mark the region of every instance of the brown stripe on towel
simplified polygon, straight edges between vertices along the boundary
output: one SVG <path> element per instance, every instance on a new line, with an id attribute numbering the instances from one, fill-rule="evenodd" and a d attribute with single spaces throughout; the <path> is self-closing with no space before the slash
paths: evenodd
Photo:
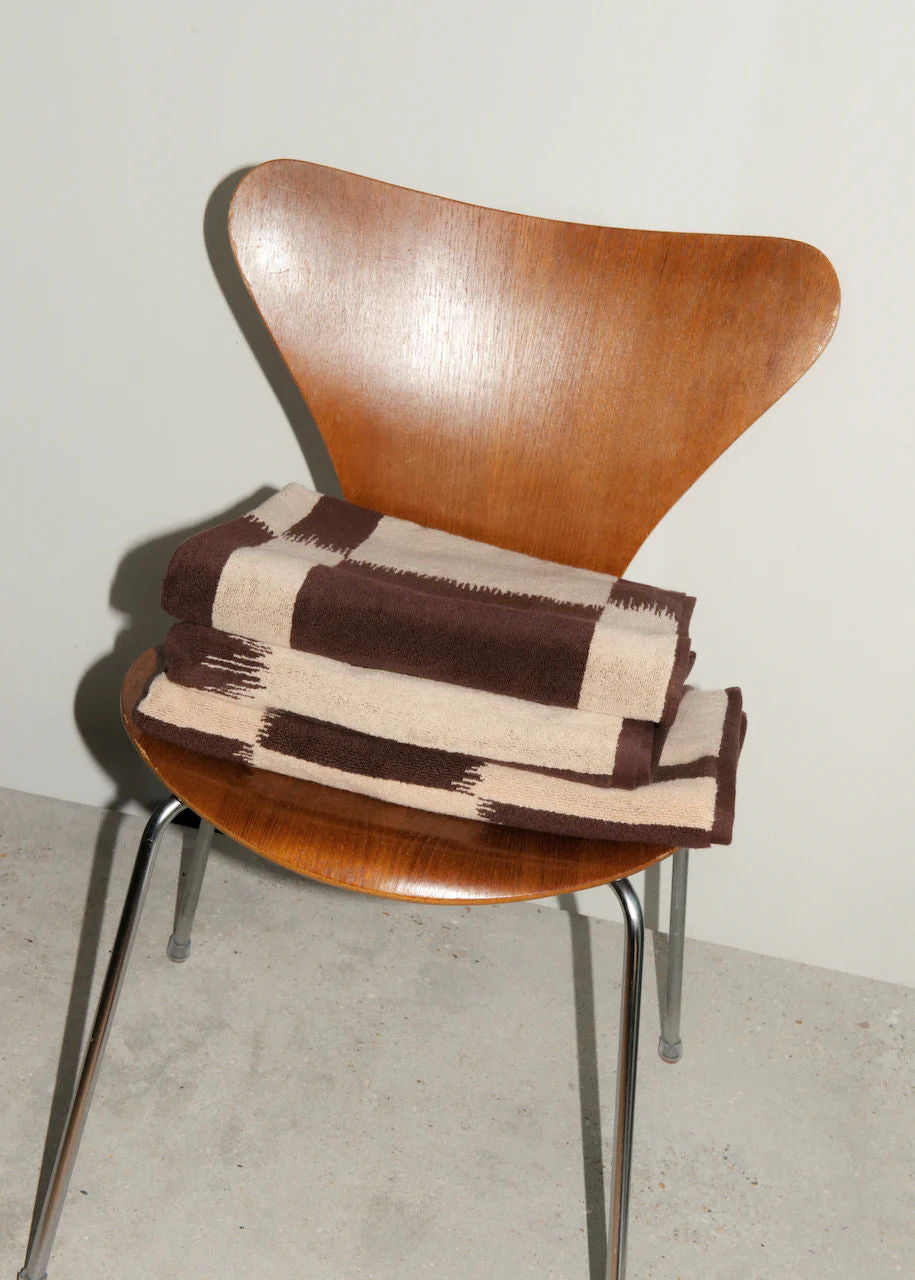
<path id="1" fill-rule="evenodd" d="M 154 678 L 137 714 L 147 731 L 179 744 L 222 757 L 232 755 L 303 779 L 339 785 L 384 799 L 442 812 L 454 812 L 457 804 L 463 816 L 570 835 L 699 847 L 730 841 L 733 810 L 733 780 L 743 722 L 738 690 L 688 693 L 681 710 L 682 719 L 667 736 L 666 749 L 671 769 L 701 761 L 701 776 L 669 778 L 632 790 L 583 784 L 547 770 L 514 767 L 465 754 L 396 743 L 387 738 L 344 729 L 307 716 L 261 709 L 246 702 L 172 684 L 166 674 Z M 714 753 L 719 765 L 711 777 L 706 767 L 709 754 Z"/>
<path id="2" fill-rule="evenodd" d="M 651 782 L 675 782 L 683 778 L 713 778 L 718 777 L 718 755 L 704 755 L 698 760 L 686 760 L 681 764 L 658 764 L 651 772 Z"/>
<path id="3" fill-rule="evenodd" d="M 150 717 L 138 709 L 133 712 L 133 720 L 140 729 L 151 736 L 214 758 L 246 764 L 250 764 L 252 747 L 250 743 L 197 729 L 174 724 L 168 721 Z"/>
<path id="4" fill-rule="evenodd" d="M 347 554 L 360 545 L 373 531 L 382 518 L 381 514 L 362 508 L 329 496 L 322 496 L 309 514 L 285 531 L 282 538 L 301 543 L 313 543 L 341 554 Z"/>
<path id="5" fill-rule="evenodd" d="M 335 567 L 335 573 L 372 578 L 406 590 L 416 591 L 428 595 L 483 604 L 493 604 L 515 609 L 549 612 L 586 621 L 595 621 L 602 612 L 603 606 L 556 600 L 550 597 L 508 592 L 495 588 L 457 582 L 453 580 L 346 559 Z"/>
<path id="6" fill-rule="evenodd" d="M 646 784 L 651 778 L 651 762 L 656 727 L 650 722 L 625 718 L 618 740 L 611 781 L 613 785 L 629 789 Z"/>
<path id="7" fill-rule="evenodd" d="M 658 765 L 651 771 L 651 782 L 658 782 L 707 777 L 717 777 L 718 763 L 716 756 L 706 756 L 696 760 L 666 766 Z"/>
<path id="8" fill-rule="evenodd" d="M 176 683 L 233 697 L 250 696 L 264 687 L 265 656 L 269 651 L 267 646 L 234 634 L 183 623 L 171 627 L 166 639 L 164 668 L 170 679 Z"/>
<path id="9" fill-rule="evenodd" d="M 580 771 L 508 761 L 503 762 L 516 769 L 597 787 L 614 787 L 626 790 L 631 790 L 655 780 L 651 765 L 655 725 L 650 722 L 625 719 L 617 741 L 617 748 L 611 773 L 607 774 L 586 773 Z"/>
<path id="10" fill-rule="evenodd" d="M 466 790 L 480 761 L 476 758 L 431 748 L 420 747 L 370 735 L 291 712 L 272 710 L 266 713 L 258 740 L 260 746 L 284 755 L 347 772 L 445 790 Z"/>
<path id="11" fill-rule="evenodd" d="M 696 658 L 691 649 L 691 642 L 688 636 L 683 636 L 678 640 L 663 709 L 660 721 L 661 725 L 669 725 L 675 718 L 683 693 L 685 682 Z"/>
<path id="12" fill-rule="evenodd" d="M 526 773 L 537 774 L 546 777 L 598 787 L 608 788 L 615 785 L 613 774 L 601 774 L 587 773 L 571 770 L 511 761 L 500 761 L 499 763 L 512 769 Z"/>
<path id="13" fill-rule="evenodd" d="M 731 687 L 726 690 L 728 701 L 718 759 L 718 782 L 715 812 L 710 838 L 712 842 L 726 844 L 731 842 L 735 808 L 736 770 L 746 731 L 746 718 L 742 710 L 742 694 L 739 688 Z"/>
<path id="14" fill-rule="evenodd" d="M 252 515 L 248 514 L 196 534 L 179 545 L 170 561 L 163 586 L 161 603 L 164 610 L 182 620 L 209 626 L 212 622 L 212 608 L 222 571 L 230 555 L 240 548 L 257 546 L 272 541 L 274 536 L 265 524 Z"/>
<path id="15" fill-rule="evenodd" d="M 676 620 L 678 633 L 682 636 L 687 636 L 690 619 L 696 602 L 695 598 L 679 592 L 669 591 L 620 578 L 614 583 L 609 595 L 609 602 L 627 610 L 646 611 L 659 615 L 665 614 Z"/>
<path id="16" fill-rule="evenodd" d="M 382 578 L 363 577 L 358 592 L 352 592 L 352 581 L 336 567 L 316 566 L 307 575 L 294 606 L 289 645 L 351 664 L 447 682 L 554 706 L 576 707 L 594 625 L 582 619 L 430 597 L 401 590 Z"/>
<path id="17" fill-rule="evenodd" d="M 262 707 L 280 708 L 364 732 L 480 758 L 570 771 L 570 779 L 610 782 L 624 725 L 627 739 L 620 756 L 618 774 L 621 786 L 649 779 L 654 733 L 644 722 L 626 723 L 622 718 L 536 704 L 483 691 L 350 664 L 298 650 L 247 641 L 241 637 L 190 624 L 174 624 L 164 642 L 164 667 L 171 683 L 237 698 Z"/>
<path id="18" fill-rule="evenodd" d="M 502 802 L 481 801 L 478 806 L 479 817 L 483 820 L 504 825 L 541 831 L 556 835 L 580 838 L 676 845 L 682 845 L 693 848 L 706 847 L 710 844 L 709 833 L 695 828 L 617 822 L 566 815 Z"/>
<path id="19" fill-rule="evenodd" d="M 650 774 L 653 778 L 655 775 L 669 727 L 665 725 L 657 725 L 653 736 L 650 769 Z"/>

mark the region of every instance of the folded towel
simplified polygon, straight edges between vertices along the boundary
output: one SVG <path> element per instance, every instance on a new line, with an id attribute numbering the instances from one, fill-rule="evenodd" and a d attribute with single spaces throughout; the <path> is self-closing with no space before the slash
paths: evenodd
<path id="1" fill-rule="evenodd" d="M 546 705 L 667 724 L 675 715 L 690 662 L 688 626 L 695 599 L 588 570 L 556 564 L 380 514 L 291 484 L 246 515 L 196 535 L 176 549 L 163 588 L 162 606 L 175 617 L 279 647 L 305 651 L 354 666 L 397 673 Z"/>
<path id="2" fill-rule="evenodd" d="M 171 683 L 217 693 L 264 708 L 277 708 L 396 741 L 500 762 L 550 768 L 598 785 L 633 787 L 649 782 L 657 727 L 649 722 L 535 703 L 461 686 L 347 664 L 317 655 L 275 646 L 194 624 L 180 623 L 171 628 L 163 645 L 163 666 Z"/>
<path id="3" fill-rule="evenodd" d="M 510 765 L 439 749 L 398 742 L 283 709 L 267 708 L 223 694 L 184 687 L 158 673 L 134 714 L 138 727 L 152 735 L 205 754 L 372 796 L 386 801 L 457 816 L 566 835 L 695 847 L 730 842 L 733 818 L 735 773 L 744 727 L 739 690 L 685 692 L 673 724 L 666 730 L 653 782 L 633 790 L 590 785 L 555 772 Z"/>

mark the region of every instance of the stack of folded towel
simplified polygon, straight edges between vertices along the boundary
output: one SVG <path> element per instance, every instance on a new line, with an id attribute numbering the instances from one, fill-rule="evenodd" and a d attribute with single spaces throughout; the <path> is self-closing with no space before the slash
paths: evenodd
<path id="1" fill-rule="evenodd" d="M 210 755 L 428 810 L 567 835 L 697 846 L 731 841 L 736 767 L 745 728 L 739 689 L 701 692 L 684 685 L 692 660 L 688 630 L 693 598 L 493 547 L 354 506 L 291 484 L 246 515 L 194 536 L 177 548 L 166 575 L 162 606 L 180 621 L 166 636 L 157 673 L 135 713 L 136 724 L 148 734 Z"/>

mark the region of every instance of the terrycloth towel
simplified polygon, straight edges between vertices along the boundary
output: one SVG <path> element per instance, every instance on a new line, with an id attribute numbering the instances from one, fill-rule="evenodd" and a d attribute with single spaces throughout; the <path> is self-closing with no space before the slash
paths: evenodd
<path id="1" fill-rule="evenodd" d="M 559 770 L 597 785 L 633 787 L 650 781 L 657 726 L 648 722 L 535 703 L 456 685 L 356 666 L 313 654 L 275 646 L 193 624 L 179 623 L 170 629 L 163 647 L 163 667 L 172 683 L 216 693 L 264 708 L 277 708 L 399 742 L 500 762 Z"/>
<path id="2" fill-rule="evenodd" d="M 735 772 L 744 728 L 739 690 L 704 692 L 688 689 L 666 734 L 652 783 L 632 790 L 590 785 L 555 772 L 508 765 L 436 748 L 406 744 L 286 710 L 265 708 L 238 698 L 181 686 L 159 673 L 135 712 L 136 723 L 145 732 L 195 751 L 421 809 L 565 835 L 697 847 L 730 842 L 733 817 Z"/>
<path id="3" fill-rule="evenodd" d="M 174 554 L 164 584 L 162 606 L 175 617 L 275 646 L 305 651 L 354 666 L 397 673 L 547 705 L 666 724 L 674 718 L 690 662 L 688 626 L 695 599 L 587 570 L 551 563 L 380 514 L 290 484 L 247 515 L 191 537 Z"/>

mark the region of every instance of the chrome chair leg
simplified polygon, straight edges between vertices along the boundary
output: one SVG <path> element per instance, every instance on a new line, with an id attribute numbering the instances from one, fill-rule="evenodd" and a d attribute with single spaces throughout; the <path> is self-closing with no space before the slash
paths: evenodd
<path id="1" fill-rule="evenodd" d="M 625 1280 L 631 1164 L 644 944 L 644 923 L 640 900 L 628 879 L 622 879 L 610 883 L 622 907 L 626 929 L 626 945 L 622 989 L 613 1170 L 613 1181 L 610 1220 L 607 1280 Z"/>
<path id="2" fill-rule="evenodd" d="M 681 1059 L 683 1050 L 680 1032 L 681 1010 L 689 849 L 679 849 L 673 854 L 669 929 L 668 938 L 665 994 L 661 1011 L 661 1032 L 658 1049 L 659 1054 L 664 1063 L 675 1064 Z"/>
<path id="3" fill-rule="evenodd" d="M 167 944 L 166 951 L 169 958 L 176 962 L 182 962 L 187 959 L 191 949 L 191 932 L 214 833 L 213 824 L 201 819 L 189 865 L 180 871 L 173 932 Z"/>
<path id="4" fill-rule="evenodd" d="M 96 1015 L 70 1111 L 22 1270 L 18 1274 L 18 1280 L 46 1280 L 48 1263 L 91 1100 L 99 1066 L 104 1050 L 162 835 L 169 824 L 186 806 L 176 798 L 170 796 L 152 814 L 143 833 L 101 994 Z"/>

